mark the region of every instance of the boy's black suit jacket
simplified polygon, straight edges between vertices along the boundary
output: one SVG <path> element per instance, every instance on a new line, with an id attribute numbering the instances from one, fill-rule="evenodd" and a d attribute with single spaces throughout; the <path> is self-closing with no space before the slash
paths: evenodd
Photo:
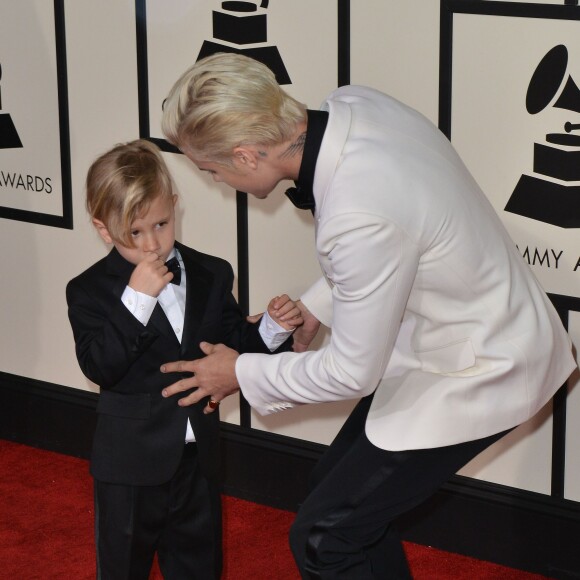
<path id="1" fill-rule="evenodd" d="M 208 399 L 189 407 L 179 407 L 176 401 L 187 393 L 164 399 L 160 390 L 180 379 L 180 374 L 164 374 L 159 371 L 161 364 L 172 361 L 196 359 L 204 356 L 199 347 L 199 342 L 223 343 L 241 352 L 269 352 L 260 337 L 257 324 L 248 324 L 231 293 L 234 276 L 230 264 L 224 260 L 201 253 L 176 242 L 184 263 L 187 279 L 187 292 L 183 336 L 180 344 L 161 307 L 157 304 L 148 324 L 144 327 L 127 309 L 120 300 L 134 267 L 114 249 L 104 258 L 68 283 L 66 291 L 69 316 L 75 340 L 77 357 L 83 373 L 101 389 L 97 410 L 98 416 L 91 458 L 91 473 L 97 480 L 133 485 L 158 485 L 169 480 L 176 471 L 184 446 L 187 418 L 189 416 L 196 438 L 201 469 L 207 478 L 216 482 L 219 468 L 219 413 L 202 414 Z M 289 339 L 279 350 L 289 350 L 291 343 Z"/>

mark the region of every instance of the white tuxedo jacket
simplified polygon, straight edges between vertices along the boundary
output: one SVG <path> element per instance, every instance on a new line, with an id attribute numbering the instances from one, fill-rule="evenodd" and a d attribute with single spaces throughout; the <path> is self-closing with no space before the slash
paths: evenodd
<path id="1" fill-rule="evenodd" d="M 348 85 L 333 92 L 322 106 L 330 115 L 316 167 L 314 189 L 316 204 L 316 249 L 324 277 L 302 296 L 303 302 L 320 321 L 331 328 L 331 342 L 319 351 L 274 355 L 242 354 L 235 367 L 244 397 L 263 415 L 296 405 L 357 398 L 376 392 L 366 423 L 367 437 L 379 448 L 394 450 L 438 447 L 481 438 L 518 425 L 534 415 L 564 383 L 576 365 L 568 337 L 555 310 L 502 225 L 496 213 L 444 135 L 419 113 L 372 89 Z"/>

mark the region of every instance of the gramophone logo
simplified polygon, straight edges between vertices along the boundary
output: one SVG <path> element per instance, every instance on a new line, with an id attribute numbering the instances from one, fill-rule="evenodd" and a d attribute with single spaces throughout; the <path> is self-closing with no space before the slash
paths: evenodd
<path id="1" fill-rule="evenodd" d="M 572 133 L 580 129 L 580 123 L 569 121 L 564 124 L 564 132 L 546 134 L 546 143 L 534 143 L 533 160 L 533 175 L 522 175 L 505 207 L 506 211 L 564 228 L 580 228 L 580 135 Z M 580 91 L 570 76 L 566 77 L 568 58 L 567 48 L 563 45 L 557 45 L 543 57 L 532 76 L 526 96 L 526 107 L 529 114 L 534 115 L 542 111 L 549 105 L 559 108 L 580 113 Z"/>
<path id="2" fill-rule="evenodd" d="M 225 1 L 221 3 L 221 10 L 213 10 L 212 15 L 212 24 L 214 41 L 204 41 L 199 54 L 197 60 L 219 52 L 226 52 L 242 54 L 261 62 L 273 71 L 279 84 L 290 84 L 291 81 L 277 47 L 267 45 L 267 17 L 266 10 L 269 4 L 269 0 L 263 0 L 258 7 L 257 2 L 239 1 Z M 249 47 L 256 44 L 261 45 Z"/>
<path id="3" fill-rule="evenodd" d="M 1 149 L 21 148 L 23 146 L 11 117 L 10 114 L 0 112 L 0 150 Z M 1 86 L 0 87 L 0 111 L 2 110 Z M 0 64 L 0 82 L 2 78 L 2 68 Z"/>

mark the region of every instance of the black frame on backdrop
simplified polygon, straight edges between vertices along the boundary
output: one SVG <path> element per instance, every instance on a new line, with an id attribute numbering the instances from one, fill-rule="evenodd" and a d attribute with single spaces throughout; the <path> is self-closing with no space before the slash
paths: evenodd
<path id="1" fill-rule="evenodd" d="M 147 25 L 147 0 L 135 0 L 136 22 L 139 125 L 140 137 L 151 141 L 158 145 L 162 151 L 181 154 L 177 148 L 164 139 L 152 137 L 150 127 L 150 114 L 148 64 Z M 249 314 L 249 258 L 247 193 L 236 191 L 237 232 L 237 243 L 238 301 L 244 313 Z M 349 85 L 350 79 L 350 0 L 337 0 L 337 15 L 338 37 L 337 56 L 338 60 L 337 73 L 337 86 Z M 251 428 L 251 407 L 240 394 L 240 426 Z"/>
<path id="2" fill-rule="evenodd" d="M 440 68 L 439 91 L 439 129 L 452 141 L 451 119 L 452 115 L 453 42 L 454 13 L 506 17 L 513 17 L 558 20 L 580 20 L 580 10 L 576 0 L 566 1 L 564 5 L 552 5 L 486 0 L 441 0 L 440 7 Z M 566 411 L 568 391 L 568 385 L 564 384 L 558 391 L 553 399 L 552 457 L 551 478 L 551 496 L 557 499 L 564 499 L 566 443 Z M 580 298 L 550 293 L 548 295 L 555 307 L 564 325 L 568 330 L 569 311 L 580 312 Z"/>
<path id="3" fill-rule="evenodd" d="M 10 207 L 0 206 L 0 218 L 4 218 L 48 226 L 73 229 L 72 192 L 71 171 L 68 93 L 64 1 L 64 0 L 53 0 L 57 86 L 58 97 L 59 133 L 60 161 L 60 168 L 62 188 L 62 216 Z"/>
<path id="4" fill-rule="evenodd" d="M 553 397 L 553 427 L 552 450 L 551 496 L 560 499 L 564 499 L 565 495 L 566 441 L 566 414 L 568 390 L 567 384 L 564 384 Z M 548 295 L 559 315 L 563 323 L 564 327 L 568 330 L 570 312 L 580 312 L 580 298 L 549 293 Z"/>
<path id="5" fill-rule="evenodd" d="M 453 17 L 454 13 L 508 17 L 514 17 L 556 20 L 580 20 L 580 10 L 577 0 L 566 0 L 565 5 L 554 5 L 499 1 L 493 0 L 440 0 L 440 58 L 439 65 L 440 69 L 439 88 L 439 129 L 451 140 L 452 83 L 453 51 Z"/>

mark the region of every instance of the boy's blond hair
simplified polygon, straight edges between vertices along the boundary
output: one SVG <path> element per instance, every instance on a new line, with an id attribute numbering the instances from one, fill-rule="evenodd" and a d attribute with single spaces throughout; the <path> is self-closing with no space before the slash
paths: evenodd
<path id="1" fill-rule="evenodd" d="M 199 61 L 184 73 L 173 86 L 163 105 L 162 130 L 168 141 L 185 153 L 199 159 L 230 165 L 235 146 L 256 145 L 272 146 L 291 139 L 297 124 L 306 120 L 306 107 L 292 97 L 281 88 L 271 70 L 260 62 L 242 55 L 231 53 L 217 53 Z"/>
<path id="2" fill-rule="evenodd" d="M 118 145 L 100 156 L 93 162 L 88 172 L 86 182 L 86 208 L 92 218 L 102 221 L 113 240 L 127 247 L 134 247 L 130 229 L 134 220 L 146 213 L 152 201 L 160 197 L 171 197 L 175 194 L 172 179 L 158 146 L 146 140 L 140 139 Z"/>

